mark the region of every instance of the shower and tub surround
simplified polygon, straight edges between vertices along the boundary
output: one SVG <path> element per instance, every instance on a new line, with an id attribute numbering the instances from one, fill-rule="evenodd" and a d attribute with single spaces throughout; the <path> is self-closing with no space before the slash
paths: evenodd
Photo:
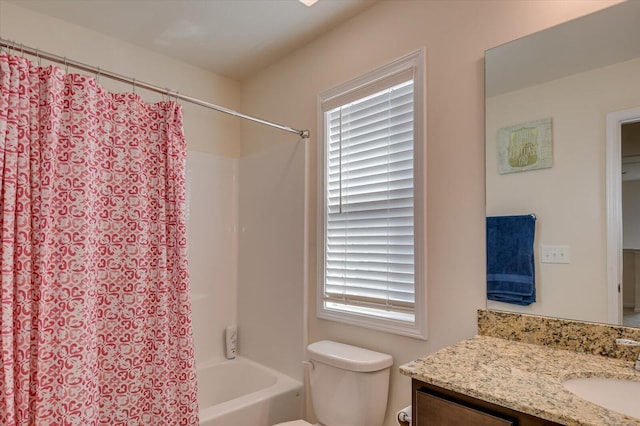
<path id="1" fill-rule="evenodd" d="M 276 423 L 299 418 L 302 412 L 303 387 L 302 383 L 274 370 L 242 357 L 221 362 L 211 362 L 198 365 L 197 373 L 198 381 L 198 395 L 200 426 L 227 426 L 231 425 L 254 426 L 270 426 Z"/>

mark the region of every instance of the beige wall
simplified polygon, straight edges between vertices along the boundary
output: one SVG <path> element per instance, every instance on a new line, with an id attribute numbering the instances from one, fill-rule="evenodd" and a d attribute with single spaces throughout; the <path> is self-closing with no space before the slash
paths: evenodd
<path id="1" fill-rule="evenodd" d="M 633 60 L 560 79 L 487 99 L 486 199 L 488 215 L 536 214 L 536 257 L 537 303 L 524 307 L 496 302 L 487 304 L 491 308 L 599 322 L 607 322 L 606 231 L 605 160 L 606 114 L 640 105 L 640 88 L 634 83 L 640 71 L 640 60 Z M 500 128 L 543 118 L 551 118 L 553 131 L 553 167 L 525 172 L 499 175 L 497 171 L 496 134 Z M 571 251 L 570 264 L 542 264 L 539 255 L 541 245 L 568 245 Z M 577 294 L 581 294 L 579 303 L 567 303 Z M 629 235 L 625 225 L 625 245 Z M 625 221 L 632 216 L 624 214 Z"/>
<path id="2" fill-rule="evenodd" d="M 396 372 L 398 365 L 476 333 L 476 309 L 485 306 L 484 278 L 485 266 L 484 243 L 484 127 L 483 50 L 606 6 L 605 1 L 409 1 L 397 0 L 382 2 L 242 84 L 242 106 L 244 111 L 292 126 L 311 129 L 309 183 L 310 203 L 308 245 L 310 262 L 307 307 L 309 311 L 308 340 L 331 339 L 359 345 L 392 354 L 394 358 L 390 396 L 385 425 L 394 425 L 393 413 L 410 402 L 410 380 Z M 427 231 L 428 319 L 429 338 L 426 342 L 317 319 L 315 315 L 315 220 L 316 174 L 317 94 L 424 46 L 427 54 Z M 248 124 L 243 127 L 243 152 L 247 153 L 262 149 L 270 143 L 281 143 L 288 140 Z"/>

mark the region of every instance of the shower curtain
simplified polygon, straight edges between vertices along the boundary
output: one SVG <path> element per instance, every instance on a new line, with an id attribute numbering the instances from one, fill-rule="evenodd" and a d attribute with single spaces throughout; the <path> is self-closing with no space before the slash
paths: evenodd
<path id="1" fill-rule="evenodd" d="M 186 154 L 181 107 L 174 102 L 144 103 L 135 93 L 113 94 L 101 88 L 93 77 L 67 73 L 55 65 L 43 68 L 25 58 L 0 52 L 0 221 L 1 225 L 0 386 L 0 425 L 150 425 L 198 425 L 186 251 L 184 204 L 184 166 Z"/>

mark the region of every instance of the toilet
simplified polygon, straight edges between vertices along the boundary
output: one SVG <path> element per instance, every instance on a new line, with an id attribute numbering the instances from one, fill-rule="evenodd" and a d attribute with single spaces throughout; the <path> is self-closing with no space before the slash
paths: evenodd
<path id="1" fill-rule="evenodd" d="M 309 344 L 308 350 L 311 365 L 309 373 L 311 399 L 314 411 L 319 422 L 316 426 L 382 426 L 387 403 L 390 368 L 393 362 L 391 355 L 341 343 L 326 340 Z M 278 424 L 274 426 L 313 426 L 302 419 Z"/>

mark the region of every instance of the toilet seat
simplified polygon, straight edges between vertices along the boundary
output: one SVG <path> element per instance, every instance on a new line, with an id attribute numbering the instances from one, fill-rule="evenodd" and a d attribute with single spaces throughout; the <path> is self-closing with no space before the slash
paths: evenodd
<path id="1" fill-rule="evenodd" d="M 303 420 L 296 420 L 294 421 L 290 421 L 282 423 L 279 423 L 273 426 L 315 426 Z"/>

